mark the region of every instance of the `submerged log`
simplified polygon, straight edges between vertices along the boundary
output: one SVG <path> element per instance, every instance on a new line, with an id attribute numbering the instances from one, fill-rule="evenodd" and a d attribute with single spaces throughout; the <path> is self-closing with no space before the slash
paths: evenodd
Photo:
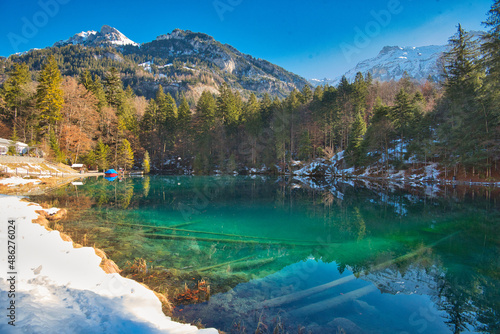
<path id="1" fill-rule="evenodd" d="M 208 238 L 192 236 L 185 236 L 170 234 L 157 234 L 147 233 L 143 236 L 153 239 L 159 239 L 182 240 L 189 240 L 202 241 L 218 243 L 236 243 L 257 244 L 255 245 L 262 244 L 270 244 L 268 243 L 252 240 L 242 240 L 224 239 Z"/>
<path id="2" fill-rule="evenodd" d="M 252 268 L 259 267 L 270 263 L 275 261 L 274 257 L 271 258 L 259 259 L 258 259 L 250 261 L 242 261 L 235 263 L 231 266 L 231 270 L 236 270 Z"/>
<path id="3" fill-rule="evenodd" d="M 239 259 L 234 260 L 210 266 L 201 268 L 196 270 L 196 271 L 201 272 L 217 268 L 232 264 L 238 262 L 245 261 L 251 259 L 255 257 L 256 256 L 253 255 Z"/>
<path id="4" fill-rule="evenodd" d="M 322 301 L 305 306 L 295 310 L 291 311 L 290 314 L 294 316 L 305 316 L 318 313 L 335 307 L 349 301 L 357 299 L 374 291 L 379 289 L 374 285 L 371 284 L 366 286 L 350 292 Z"/>
<path id="5" fill-rule="evenodd" d="M 192 221 L 188 222 L 182 223 L 179 224 L 167 226 L 170 228 L 176 228 L 190 225 L 195 224 L 200 222 L 198 221 Z"/>
<path id="6" fill-rule="evenodd" d="M 356 279 L 356 275 L 348 275 L 350 276 L 343 277 L 331 282 L 318 286 L 305 290 L 300 291 L 292 294 L 279 297 L 264 301 L 261 305 L 263 307 L 269 307 L 269 308 L 291 303 L 296 301 L 321 292 Z"/>

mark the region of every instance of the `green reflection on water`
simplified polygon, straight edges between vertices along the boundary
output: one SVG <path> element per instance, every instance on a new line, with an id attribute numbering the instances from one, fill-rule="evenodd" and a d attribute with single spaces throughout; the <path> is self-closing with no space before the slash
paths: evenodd
<path id="1" fill-rule="evenodd" d="M 359 183 L 355 185 L 339 182 L 332 185 L 303 184 L 282 179 L 258 177 L 174 177 L 148 176 L 112 182 L 101 179 L 86 179 L 83 186 L 69 186 L 46 196 L 78 212 L 69 223 L 89 230 L 90 242 L 105 250 L 120 267 L 137 258 L 144 258 L 154 267 L 173 268 L 180 272 L 196 272 L 209 279 L 216 288 L 221 281 L 220 291 L 230 290 L 237 283 L 265 277 L 278 272 L 284 268 L 310 258 L 336 264 L 340 275 L 347 269 L 359 278 L 390 268 L 402 274 L 417 267 L 429 271 L 439 269 L 432 276 L 440 284 L 431 295 L 439 297 L 438 307 L 447 313 L 450 331 L 479 330 L 493 331 L 498 328 L 499 294 L 499 255 L 500 238 L 497 231 L 500 224 L 498 194 L 488 189 L 437 187 L 404 189 L 393 185 Z M 234 283 L 228 283 L 227 277 L 235 277 Z"/>

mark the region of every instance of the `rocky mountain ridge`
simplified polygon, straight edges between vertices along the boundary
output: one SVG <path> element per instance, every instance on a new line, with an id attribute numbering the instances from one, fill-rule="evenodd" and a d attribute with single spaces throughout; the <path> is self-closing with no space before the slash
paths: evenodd
<path id="1" fill-rule="evenodd" d="M 276 96 L 284 97 L 295 89 L 301 89 L 308 84 L 307 80 L 276 65 L 266 61 L 241 52 L 230 45 L 219 42 L 209 35 L 185 30 L 176 29 L 170 33 L 158 36 L 155 40 L 138 45 L 116 29 L 105 25 L 97 32 L 92 30 L 76 34 L 69 38 L 55 43 L 53 47 L 62 47 L 68 45 L 82 45 L 86 47 L 113 47 L 123 55 L 130 58 L 146 71 L 154 74 L 157 79 L 167 81 L 166 86 L 178 87 L 185 80 L 192 82 L 201 81 L 207 85 L 215 87 L 226 81 L 234 89 L 244 91 L 250 91 L 260 95 L 267 93 Z"/>

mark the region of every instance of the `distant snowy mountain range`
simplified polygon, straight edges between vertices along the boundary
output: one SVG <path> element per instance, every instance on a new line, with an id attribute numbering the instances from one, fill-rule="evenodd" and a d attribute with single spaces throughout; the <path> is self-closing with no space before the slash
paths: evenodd
<path id="1" fill-rule="evenodd" d="M 443 45 L 439 46 L 434 45 L 430 46 L 414 47 L 385 46 L 376 57 L 365 60 L 359 63 L 355 67 L 344 74 L 350 83 L 354 80 L 356 75 L 359 71 L 364 75 L 371 74 L 374 80 L 381 81 L 385 81 L 398 80 L 402 78 L 405 72 L 412 78 L 418 80 L 426 79 L 430 76 L 434 80 L 438 81 L 442 75 L 443 53 L 448 50 L 448 45 Z M 314 86 L 323 85 L 327 84 L 335 87 L 341 81 L 342 75 L 334 79 L 313 79 L 309 82 Z"/>
<path id="2" fill-rule="evenodd" d="M 446 45 L 435 45 L 416 47 L 385 46 L 376 57 L 371 58 L 358 63 L 355 67 L 344 74 L 350 82 L 354 81 L 356 74 L 360 71 L 365 77 L 369 72 L 374 80 L 381 81 L 400 80 L 406 72 L 410 78 L 418 80 L 424 80 L 430 77 L 435 81 L 440 81 L 442 78 L 442 71 L 444 63 L 443 57 L 444 53 L 449 50 L 449 44 Z M 343 76 L 339 76 L 333 79 L 312 79 L 308 81 L 314 86 L 323 85 L 337 86 Z M 483 36 L 485 32 L 479 31 L 472 31 L 473 39 L 476 40 Z"/>

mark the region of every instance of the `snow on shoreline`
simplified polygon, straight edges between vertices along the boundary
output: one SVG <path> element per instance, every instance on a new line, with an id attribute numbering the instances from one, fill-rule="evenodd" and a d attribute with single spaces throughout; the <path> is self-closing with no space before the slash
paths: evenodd
<path id="1" fill-rule="evenodd" d="M 32 183 L 35 185 L 40 183 L 41 181 L 38 179 L 27 179 L 20 177 L 15 176 L 15 177 L 6 178 L 4 179 L 0 179 L 0 184 L 3 184 L 9 186 L 7 187 L 12 187 L 25 184 Z"/>
<path id="2" fill-rule="evenodd" d="M 192 325 L 176 323 L 162 313 L 161 303 L 152 291 L 132 280 L 124 278 L 118 274 L 106 274 L 99 266 L 101 259 L 91 247 L 73 248 L 72 242 L 63 241 L 58 231 L 48 231 L 40 225 L 31 222 L 39 216 L 34 210 L 42 210 L 40 206 L 21 201 L 21 197 L 0 195 L 0 303 L 4 314 L 0 323 L 0 333 L 16 333 L 20 332 L 39 333 L 164 333 L 181 334 L 200 333 L 209 334 L 219 332 L 214 329 L 205 329 L 199 330 Z M 16 280 L 15 297 L 11 298 L 8 270 L 7 238 L 8 220 L 15 218 L 16 234 Z M 11 300 L 15 300 L 16 312 L 15 328 L 8 324 L 7 308 Z"/>

